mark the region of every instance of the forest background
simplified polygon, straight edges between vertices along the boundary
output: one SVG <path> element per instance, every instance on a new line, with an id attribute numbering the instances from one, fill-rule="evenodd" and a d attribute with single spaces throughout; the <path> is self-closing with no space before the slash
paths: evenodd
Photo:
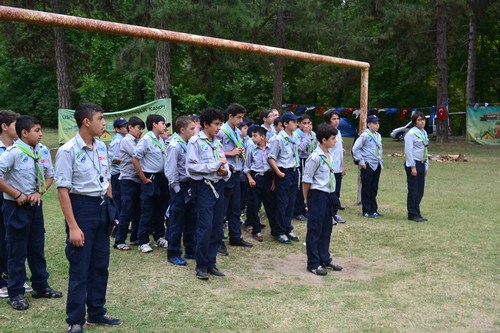
<path id="1" fill-rule="evenodd" d="M 336 0 L 270 1 L 254 0 L 186 1 L 81 0 L 77 1 L 47 0 L 1 1 L 5 5 L 138 25 L 261 44 L 370 62 L 369 107 L 417 108 L 448 103 L 450 112 L 463 112 L 468 104 L 500 101 L 500 2 L 484 0 L 396 0 Z M 57 108 L 72 109 L 82 102 L 91 101 L 100 104 L 109 112 L 127 109 L 155 99 L 168 97 L 172 99 L 173 116 L 197 113 L 209 105 L 223 110 L 232 102 L 243 104 L 254 119 L 262 109 L 273 107 L 280 109 L 283 103 L 329 107 L 359 108 L 360 70 L 315 64 L 193 46 L 9 22 L 1 22 L 0 27 L 0 109 L 10 109 L 39 117 L 46 127 L 57 127 Z M 391 127 L 408 122 L 398 114 L 391 117 Z"/>

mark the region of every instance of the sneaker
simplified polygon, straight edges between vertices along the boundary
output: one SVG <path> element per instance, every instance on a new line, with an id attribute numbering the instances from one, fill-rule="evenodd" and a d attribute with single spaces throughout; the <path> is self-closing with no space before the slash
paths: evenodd
<path id="1" fill-rule="evenodd" d="M 190 254 L 186 253 L 184 256 L 185 259 L 192 259 L 192 260 L 196 259 L 196 256 L 194 254 Z"/>
<path id="2" fill-rule="evenodd" d="M 180 257 L 176 257 L 168 259 L 169 262 L 175 265 L 180 265 L 182 266 L 187 264 L 186 260 L 185 260 Z"/>
<path id="3" fill-rule="evenodd" d="M 147 243 L 145 244 L 139 245 L 138 249 L 143 253 L 149 253 L 153 251 L 153 250 L 149 244 Z"/>
<path id="4" fill-rule="evenodd" d="M 282 244 L 291 244 L 291 241 L 289 239 L 286 235 L 282 235 L 278 236 L 273 236 L 273 238 Z"/>
<path id="5" fill-rule="evenodd" d="M 225 274 L 221 272 L 216 268 L 209 268 L 207 269 L 207 273 L 208 273 L 215 276 L 220 277 L 224 277 L 225 275 Z"/>
<path id="6" fill-rule="evenodd" d="M 196 277 L 201 280 L 208 280 L 209 278 L 208 274 L 207 269 L 201 269 L 197 268 L 196 271 Z"/>
<path id="7" fill-rule="evenodd" d="M 25 292 L 26 293 L 31 293 L 33 290 L 34 289 L 25 282 L 24 284 Z"/>
<path id="8" fill-rule="evenodd" d="M 364 213 L 363 216 L 363 217 L 370 218 L 374 218 L 377 217 L 373 214 L 368 213 Z"/>
<path id="9" fill-rule="evenodd" d="M 69 333 L 83 333 L 84 331 L 82 325 L 76 324 L 72 324 L 74 325 L 69 325 L 67 331 Z"/>
<path id="10" fill-rule="evenodd" d="M 296 216 L 294 216 L 294 220 L 295 219 L 299 221 L 307 221 L 307 217 L 302 214 Z"/>
<path id="11" fill-rule="evenodd" d="M 346 220 L 340 215 L 336 214 L 335 217 L 335 221 L 339 223 L 346 223 Z"/>
<path id="12" fill-rule="evenodd" d="M 130 248 L 127 244 L 123 243 L 119 243 L 121 244 L 115 244 L 112 246 L 116 249 L 124 251 L 129 251 L 130 249 Z"/>
<path id="13" fill-rule="evenodd" d="M 13 309 L 23 311 L 21 310 L 26 310 L 29 308 L 29 304 L 27 300 L 25 299 L 24 295 L 21 294 L 14 297 L 10 298 L 9 299 L 7 302 Z"/>
<path id="14" fill-rule="evenodd" d="M 290 238 L 290 240 L 298 242 L 299 241 L 299 237 L 293 233 L 291 231 L 290 233 L 286 235 L 289 240 Z"/>
<path id="15" fill-rule="evenodd" d="M 336 225 L 337 224 L 337 220 L 336 222 L 335 217 L 332 217 L 332 225 Z"/>
<path id="16" fill-rule="evenodd" d="M 253 234 L 253 238 L 259 242 L 262 242 L 263 241 L 263 237 L 262 233 L 258 233 L 254 235 Z"/>
<path id="17" fill-rule="evenodd" d="M 314 269 L 310 269 L 308 268 L 307 270 L 312 273 L 316 275 L 322 276 L 326 276 L 327 275 L 327 271 L 324 267 L 320 266 L 318 266 L 318 267 Z"/>
<path id="18" fill-rule="evenodd" d="M 155 243 L 157 247 L 161 247 L 166 248 L 168 247 L 168 242 L 164 237 L 160 237 L 156 242 L 157 243 Z"/>
<path id="19" fill-rule="evenodd" d="M 8 290 L 6 286 L 5 286 L 1 288 L 0 291 L 0 298 L 8 298 Z"/>
<path id="20" fill-rule="evenodd" d="M 380 213 L 376 211 L 373 215 L 375 215 L 377 217 L 383 217 L 383 214 Z"/>
<path id="21" fill-rule="evenodd" d="M 337 264 L 333 261 L 331 261 L 331 262 L 327 264 L 323 264 L 323 267 L 326 269 L 330 269 L 334 271 L 340 271 L 344 268 L 343 267 Z"/>
<path id="22" fill-rule="evenodd" d="M 99 318 L 90 319 L 92 318 L 87 318 L 86 324 L 91 326 L 94 325 L 102 325 L 115 326 L 119 326 L 123 324 L 123 321 L 119 319 L 113 317 L 107 314 L 106 314 Z"/>

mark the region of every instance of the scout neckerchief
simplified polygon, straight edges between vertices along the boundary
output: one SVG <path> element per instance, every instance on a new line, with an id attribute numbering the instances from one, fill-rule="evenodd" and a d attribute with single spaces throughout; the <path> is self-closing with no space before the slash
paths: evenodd
<path id="1" fill-rule="evenodd" d="M 166 158 L 165 154 L 164 145 L 159 142 L 156 138 L 153 132 L 151 131 L 150 131 L 145 135 L 148 135 L 151 139 L 152 143 L 159 148 L 162 154 L 164 160 Z"/>
<path id="2" fill-rule="evenodd" d="M 235 145 L 236 147 L 245 148 L 242 142 L 239 134 L 235 128 L 234 132 L 230 126 L 229 126 L 227 122 L 221 127 L 221 129 Z M 235 157 L 235 161 L 238 162 L 239 158 L 240 157 L 236 155 Z M 243 158 L 245 161 L 246 157 L 245 154 L 243 154 Z"/>
<path id="3" fill-rule="evenodd" d="M 366 129 L 365 132 L 371 138 L 372 138 L 376 146 L 376 156 L 378 159 L 380 155 L 381 141 L 377 140 L 377 135 L 376 137 L 377 132 L 375 135 L 368 129 Z"/>
<path id="4" fill-rule="evenodd" d="M 424 131 L 422 131 L 415 127 L 414 126 L 411 130 L 414 135 L 421 140 L 424 145 L 424 161 L 427 160 L 428 156 L 428 150 L 429 140 L 426 132 Z"/>
<path id="5" fill-rule="evenodd" d="M 212 148 L 213 152 L 214 159 L 216 162 L 219 161 L 220 157 L 219 153 L 217 149 L 217 145 L 213 145 L 213 143 L 207 138 L 202 139 Z"/>
<path id="6" fill-rule="evenodd" d="M 310 133 L 311 139 L 311 144 L 309 145 L 307 150 L 308 154 L 311 154 L 316 148 L 316 136 L 314 132 L 312 132 Z"/>
<path id="7" fill-rule="evenodd" d="M 187 151 L 187 146 L 186 142 L 182 139 L 178 133 L 174 133 L 170 139 L 176 142 L 177 142 L 185 154 Z"/>
<path id="8" fill-rule="evenodd" d="M 46 182 L 44 174 L 41 166 L 39 165 L 39 161 L 42 156 L 42 152 L 41 151 L 39 152 L 35 155 L 34 151 L 27 147 L 18 143 L 14 143 L 14 146 L 21 150 L 24 153 L 33 159 L 35 163 L 36 180 L 36 184 L 37 190 L 42 195 L 45 191 L 46 186 Z"/>
<path id="9" fill-rule="evenodd" d="M 298 150 L 297 146 L 293 140 L 289 138 L 288 134 L 285 132 L 283 137 L 285 141 L 291 143 L 293 147 L 293 151 L 296 163 L 296 167 L 298 167 L 300 164 L 300 160 L 298 152 Z"/>
<path id="10" fill-rule="evenodd" d="M 334 171 L 333 162 L 331 163 L 328 158 L 324 154 L 320 154 L 321 159 L 326 163 L 330 170 L 329 176 L 329 180 L 330 190 L 333 191 L 335 190 L 335 182 Z"/>

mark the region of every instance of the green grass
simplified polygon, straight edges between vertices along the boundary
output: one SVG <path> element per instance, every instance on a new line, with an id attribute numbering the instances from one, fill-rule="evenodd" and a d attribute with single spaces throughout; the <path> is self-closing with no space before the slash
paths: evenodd
<path id="1" fill-rule="evenodd" d="M 284 246 L 270 240 L 269 228 L 264 229 L 265 241 L 249 249 L 229 248 L 230 256 L 218 258 L 218 266 L 228 277 L 220 279 L 212 278 L 207 282 L 198 281 L 194 275 L 194 262 L 190 260 L 187 267 L 176 267 L 166 262 L 165 252 L 156 248 L 152 254 L 140 254 L 135 247 L 129 253 L 112 250 L 107 302 L 109 313 L 125 320 L 124 325 L 118 328 L 86 328 L 88 332 L 367 332 L 500 332 L 499 280 L 500 148 L 465 144 L 431 145 L 431 154 L 466 154 L 468 163 L 431 162 L 421 213 L 430 220 L 426 223 L 411 223 L 406 220 L 406 180 L 403 168 L 403 157 L 390 157 L 390 153 L 403 153 L 403 144 L 384 139 L 384 167 L 381 178 L 378 199 L 383 218 L 373 220 L 360 217 L 361 208 L 355 204 L 357 172 L 348 155 L 347 175 L 343 182 L 342 201 L 346 208 L 342 213 L 349 223 L 335 227 L 330 250 L 335 258 L 345 269 L 321 278 L 306 272 L 305 239 L 305 223 L 293 221 L 301 241 L 290 246 Z M 28 296 L 31 306 L 28 311 L 18 312 L 11 309 L 4 301 L 0 302 L 0 332 L 61 332 L 65 330 L 65 298 L 53 300 L 33 300 Z M 64 223 L 54 188 L 44 198 L 46 225 L 46 253 L 51 285 L 67 294 L 67 265 L 64 253 Z M 57 148 L 56 132 L 45 131 L 44 143 Z"/>

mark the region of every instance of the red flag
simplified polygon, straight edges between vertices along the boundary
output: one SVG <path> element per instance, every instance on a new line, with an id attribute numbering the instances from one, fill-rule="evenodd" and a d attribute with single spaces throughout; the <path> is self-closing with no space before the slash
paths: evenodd
<path id="1" fill-rule="evenodd" d="M 444 106 L 439 106 L 438 108 L 437 115 L 437 119 L 441 121 L 445 120 L 447 116 L 446 109 Z"/>

